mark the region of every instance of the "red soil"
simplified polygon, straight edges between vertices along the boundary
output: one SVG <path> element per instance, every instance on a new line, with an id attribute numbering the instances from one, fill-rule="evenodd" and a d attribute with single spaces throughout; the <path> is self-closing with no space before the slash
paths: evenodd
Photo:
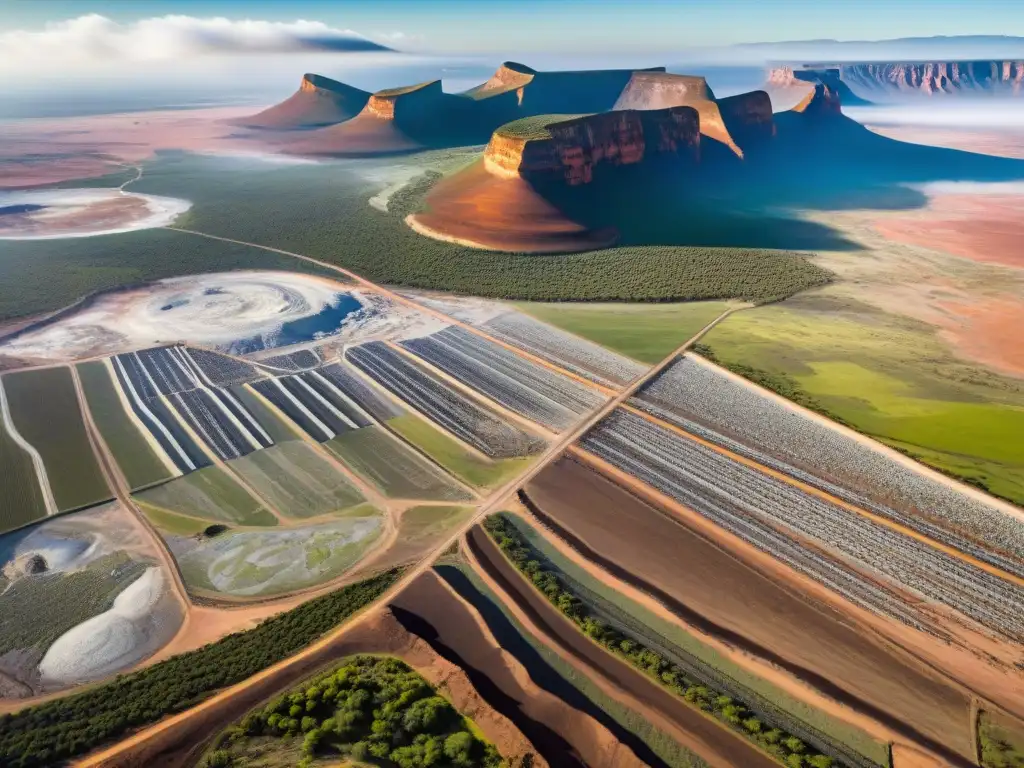
<path id="1" fill-rule="evenodd" d="M 776 573 L 768 577 L 689 528 L 679 517 L 645 504 L 609 480 L 573 461 L 564 459 L 544 471 L 526 488 L 531 499 L 549 520 L 543 522 L 559 526 L 571 544 L 627 582 L 651 594 L 701 630 L 758 657 L 764 658 L 834 699 L 869 715 L 913 742 L 920 743 L 958 763 L 973 755 L 973 734 L 969 716 L 970 698 L 957 686 L 927 671 L 920 663 L 854 626 L 850 619 L 831 608 L 797 595 Z"/>
<path id="2" fill-rule="evenodd" d="M 522 178 L 499 178 L 491 174 L 479 162 L 440 181 L 426 198 L 427 211 L 413 215 L 409 221 L 417 231 L 436 238 L 487 249 L 542 253 L 583 251 L 610 246 L 617 238 L 617 232 L 611 229 L 593 230 L 570 218 L 536 191 L 534 187 Z"/>
<path id="3" fill-rule="evenodd" d="M 946 323 L 941 335 L 953 345 L 960 356 L 983 364 L 993 369 L 1013 376 L 1024 377 L 1024 308 L 1024 301 L 1008 297 L 988 300 L 973 304 L 953 303 L 942 305 L 956 316 L 957 320 Z"/>
<path id="4" fill-rule="evenodd" d="M 286 151 L 293 154 L 350 156 L 396 154 L 422 149 L 423 145 L 410 137 L 395 125 L 394 121 L 375 116 L 364 111 L 354 118 L 343 123 L 311 131 L 300 140 L 286 145 Z"/>
<path id="5" fill-rule="evenodd" d="M 563 616 L 532 586 L 523 579 L 480 526 L 475 526 L 466 537 L 471 551 L 483 570 L 553 644 L 586 668 L 589 674 L 605 678 L 616 688 L 625 692 L 681 731 L 684 736 L 683 743 L 714 765 L 772 768 L 776 763 L 742 737 L 694 709 L 663 687 L 585 637 L 578 628 Z"/>
<path id="6" fill-rule="evenodd" d="M 905 142 L 945 147 L 998 156 L 1024 158 L 1024 131 L 1010 129 L 1002 130 L 906 125 L 892 126 L 888 125 L 876 126 L 867 124 L 871 130 L 882 135 Z"/>

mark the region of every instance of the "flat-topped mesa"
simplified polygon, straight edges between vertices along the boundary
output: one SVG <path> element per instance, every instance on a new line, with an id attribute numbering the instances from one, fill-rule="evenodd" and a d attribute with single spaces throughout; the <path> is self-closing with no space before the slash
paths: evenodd
<path id="1" fill-rule="evenodd" d="M 836 67 L 817 68 L 785 66 L 780 66 L 769 69 L 766 80 L 766 88 L 773 96 L 773 100 L 787 106 L 800 102 L 813 92 L 812 90 L 816 84 L 821 83 L 827 86 L 831 92 L 841 98 L 843 104 L 851 106 L 865 106 L 873 103 L 856 95 L 842 79 L 840 69 Z"/>
<path id="2" fill-rule="evenodd" d="M 827 85 L 820 82 L 814 85 L 810 93 L 792 109 L 793 112 L 802 113 L 814 118 L 842 115 L 842 106 L 840 96 Z"/>
<path id="3" fill-rule="evenodd" d="M 671 74 L 661 71 L 636 71 L 632 76 L 616 102 L 614 109 L 662 109 L 675 106 L 693 106 L 696 102 L 715 101 L 716 98 L 705 77 Z"/>
<path id="4" fill-rule="evenodd" d="M 519 177 L 536 181 L 559 179 L 572 186 L 590 183 L 599 167 L 634 165 L 659 157 L 682 162 L 696 162 L 699 156 L 700 136 L 697 111 L 689 107 L 672 107 L 660 110 L 623 110 L 576 117 L 561 115 L 522 119 L 501 127 L 492 137 L 484 156 L 485 168 L 494 175 L 506 178 Z"/>
<path id="5" fill-rule="evenodd" d="M 518 90 L 517 100 L 521 101 L 522 89 L 532 81 L 537 71 L 525 65 L 515 62 L 508 61 L 503 63 L 487 81 L 466 91 L 464 95 L 476 99 L 482 99 Z"/>
<path id="6" fill-rule="evenodd" d="M 838 67 L 842 81 L 864 92 L 877 92 L 884 95 L 948 95 L 965 94 L 1017 96 L 1024 95 L 1024 60 L 982 60 L 978 61 L 962 61 L 900 62 L 894 63 L 874 62 L 843 64 Z"/>
<path id="7" fill-rule="evenodd" d="M 443 91 L 441 79 L 423 83 L 378 91 L 371 95 L 365 107 L 365 114 L 387 120 L 399 120 L 407 118 L 423 119 L 431 108 L 435 107 L 445 100 L 446 95 Z"/>
<path id="8" fill-rule="evenodd" d="M 348 120 L 357 115 L 366 105 L 370 97 L 370 93 L 323 76 L 308 73 L 303 76 L 298 90 L 287 99 L 255 115 L 235 121 L 248 127 L 285 130 L 314 128 L 332 125 Z"/>
<path id="9" fill-rule="evenodd" d="M 756 149 L 775 136 L 776 131 L 771 100 L 767 92 L 759 90 L 719 99 L 717 103 L 723 123 L 728 133 L 745 154 L 752 149 Z"/>

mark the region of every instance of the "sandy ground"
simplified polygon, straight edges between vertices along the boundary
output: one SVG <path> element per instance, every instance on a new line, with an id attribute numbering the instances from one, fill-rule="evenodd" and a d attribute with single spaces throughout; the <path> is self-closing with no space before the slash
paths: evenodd
<path id="1" fill-rule="evenodd" d="M 620 659 L 616 658 L 583 636 L 579 629 L 564 617 L 530 585 L 526 583 L 483 530 L 477 525 L 467 535 L 468 551 L 475 569 L 486 576 L 498 593 L 509 598 L 506 603 L 518 611 L 543 640 L 583 667 L 588 676 L 610 683 L 615 698 L 635 701 L 636 711 L 675 736 L 681 743 L 699 754 L 711 764 L 725 767 L 738 765 L 767 768 L 776 764 L 748 741 L 711 718 L 700 713 Z"/>
<path id="2" fill-rule="evenodd" d="M 200 152 L 225 151 L 267 151 L 267 145 L 248 132 L 232 126 L 226 121 L 252 113 L 252 106 L 193 110 L 173 110 L 76 117 L 72 118 L 8 121 L 0 123 L 0 188 L 24 188 L 110 174 L 123 166 L 150 158 L 159 150 L 178 149 Z"/>
<path id="3" fill-rule="evenodd" d="M 712 527 L 698 535 L 673 514 L 657 511 L 577 462 L 564 460 L 545 471 L 527 487 L 529 497 L 549 518 L 545 524 L 561 526 L 560 537 L 621 579 L 650 594 L 692 625 L 784 670 L 824 694 L 883 723 L 909 741 L 951 758 L 973 754 L 973 735 L 968 716 L 969 696 L 959 687 L 930 672 L 906 654 L 878 640 L 826 604 L 810 601 L 785 585 L 794 583 L 781 568 L 766 576 L 703 537 L 716 530 Z M 631 531 L 628 548 L 620 531 Z M 931 702 L 927 709 L 920 706 L 921 700 Z"/>
<path id="4" fill-rule="evenodd" d="M 542 253 L 590 250 L 609 246 L 617 240 L 618 233 L 613 230 L 592 230 L 569 218 L 555 206 L 546 200 L 523 178 L 499 178 L 491 174 L 479 162 L 439 181 L 427 196 L 427 210 L 410 216 L 406 221 L 414 230 L 423 235 L 476 248 Z"/>
<path id="5" fill-rule="evenodd" d="M 901 141 L 956 149 L 1006 157 L 1024 158 L 1024 133 L 1018 129 L 997 129 L 911 125 L 871 125 L 870 120 L 870 110 L 866 110 L 863 115 L 867 125 L 873 132 Z"/>

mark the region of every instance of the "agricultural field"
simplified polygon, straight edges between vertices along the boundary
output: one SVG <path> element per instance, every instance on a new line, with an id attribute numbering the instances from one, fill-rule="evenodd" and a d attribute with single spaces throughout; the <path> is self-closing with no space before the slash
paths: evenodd
<path id="1" fill-rule="evenodd" d="M 986 571 L 848 509 L 826 501 L 629 412 L 618 410 L 582 439 L 582 447 L 711 520 L 732 533 L 870 610 L 889 616 L 925 632 L 936 631 L 921 614 L 883 586 L 875 586 L 843 562 L 806 547 L 803 542 L 810 541 L 830 552 L 836 552 L 865 572 L 882 574 L 893 586 L 902 587 L 946 605 L 1010 639 L 1024 640 L 1024 595 L 1016 586 Z"/>
<path id="2" fill-rule="evenodd" d="M 262 378 L 263 374 L 252 364 L 233 357 L 202 349 L 191 347 L 181 348 L 185 355 L 201 373 L 203 378 L 212 385 L 222 387 L 231 387 L 253 381 Z"/>
<path id="3" fill-rule="evenodd" d="M 518 312 L 508 312 L 483 323 L 482 330 L 509 344 L 523 349 L 562 368 L 607 387 L 614 388 L 624 385 L 641 375 L 647 369 L 644 365 L 578 336 L 565 332 Z"/>
<path id="4" fill-rule="evenodd" d="M 818 487 L 846 501 L 877 512 L 915 530 L 1013 572 L 1024 575 L 1024 523 L 1017 517 L 919 472 L 867 444 L 762 393 L 691 355 L 675 362 L 631 401 L 633 405 L 710 441 Z M 1008 556 L 988 552 L 992 548 Z"/>
<path id="5" fill-rule="evenodd" d="M 2 378 L 0 380 L 0 533 L 40 519 L 48 514 L 47 502 L 32 456 L 13 437 L 8 426 L 6 399 Z"/>
<path id="6" fill-rule="evenodd" d="M 734 698 L 765 711 L 769 719 L 794 733 L 809 730 L 801 739 L 831 747 L 840 761 L 850 765 L 889 765 L 889 745 L 873 738 L 858 728 L 794 697 L 773 683 L 752 673 L 726 657 L 677 623 L 666 619 L 627 597 L 609 573 L 598 578 L 565 555 L 533 524 L 519 515 L 506 513 L 501 516 L 533 551 L 536 558 L 556 572 L 556 577 L 598 620 L 625 633 L 635 635 L 645 645 L 689 670 L 690 674 Z"/>
<path id="7" fill-rule="evenodd" d="M 243 456 L 263 447 L 242 422 L 238 421 L 210 392 L 194 389 L 171 394 L 166 399 L 177 414 L 220 460 L 226 461 Z"/>
<path id="8" fill-rule="evenodd" d="M 308 385 L 295 375 L 258 381 L 252 384 L 254 389 L 317 442 L 325 442 L 332 439 L 340 433 L 356 428 L 353 423 Z"/>
<path id="9" fill-rule="evenodd" d="M 259 366 L 273 369 L 273 373 L 288 372 L 294 373 L 312 369 L 318 367 L 323 362 L 315 351 L 306 349 L 284 354 L 261 358 L 256 362 Z"/>
<path id="10" fill-rule="evenodd" d="M 597 391 L 544 367 L 461 328 L 451 327 L 430 335 L 402 342 L 402 346 L 454 378 L 469 386 L 510 410 L 535 422 L 556 430 L 564 430 L 577 421 L 580 416 L 600 404 L 603 398 Z"/>
<path id="11" fill-rule="evenodd" d="M 305 389 L 312 391 L 319 401 L 326 404 L 343 420 L 346 429 L 356 429 L 366 427 L 373 423 L 371 416 L 366 412 L 348 395 L 331 380 L 318 371 L 309 371 L 294 377 L 303 384 Z"/>
<path id="12" fill-rule="evenodd" d="M 828 763 L 823 757 L 851 767 L 876 768 L 889 762 L 885 745 L 876 745 L 872 751 L 882 757 L 881 761 L 869 759 L 811 725 L 781 709 L 772 700 L 763 697 L 677 645 L 636 617 L 635 605 L 625 601 L 626 610 L 572 580 L 533 544 L 540 536 L 526 523 L 506 514 L 490 516 L 484 523 L 484 528 L 503 553 L 540 594 L 575 624 L 580 632 L 641 671 L 661 681 L 670 692 L 686 700 L 690 706 L 708 713 L 773 757 L 786 760 L 795 752 L 811 765 Z"/>
<path id="13" fill-rule="evenodd" d="M 402 415 L 405 411 L 391 399 L 379 393 L 357 376 L 347 363 L 333 363 L 320 369 L 317 373 L 327 379 L 350 400 L 354 403 L 365 413 L 380 422 Z"/>
<path id="14" fill-rule="evenodd" d="M 1009 718 L 983 711 L 978 715 L 978 733 L 982 768 L 1020 768 L 1024 763 L 1024 732 L 1019 723 L 1014 723 Z"/>
<path id="15" fill-rule="evenodd" d="M 386 496 L 393 498 L 417 499 L 443 501 L 463 501 L 471 499 L 472 495 L 438 467 L 388 434 L 381 426 L 371 426 L 341 434 L 324 444 L 339 460 L 370 483 Z"/>
<path id="16" fill-rule="evenodd" d="M 85 427 L 70 369 L 59 367 L 7 374 L 3 376 L 3 385 L 14 428 L 41 456 L 58 510 L 63 511 L 80 508 L 111 499 L 112 495 L 102 474 Z"/>
<path id="17" fill-rule="evenodd" d="M 292 441 L 257 452 L 231 462 L 230 466 L 258 494 L 284 516 L 293 519 L 311 518 L 343 512 L 364 503 L 363 495 L 333 466 L 310 446 L 302 442 Z"/>
<path id="18" fill-rule="evenodd" d="M 283 528 L 219 532 L 212 536 L 185 537 L 164 535 L 179 565 L 188 589 L 202 594 L 243 598 L 276 596 L 319 585 L 342 575 L 359 561 L 374 545 L 383 531 L 383 517 L 370 507 L 363 507 L 332 522 Z"/>
<path id="19" fill-rule="evenodd" d="M 473 486 L 481 488 L 496 487 L 525 468 L 532 459 L 528 457 L 492 460 L 479 456 L 465 448 L 462 444 L 415 414 L 406 414 L 386 421 L 385 426 L 404 439 L 456 476 Z"/>
<path id="20" fill-rule="evenodd" d="M 78 364 L 77 368 L 90 413 L 105 443 L 109 449 L 131 488 L 135 489 L 169 479 L 176 473 L 157 453 L 125 410 L 108 368 L 103 361 L 92 361 Z"/>
<path id="21" fill-rule="evenodd" d="M 631 359 L 654 365 L 735 304 L 719 301 L 701 301 L 688 303 L 552 303 L 518 302 L 514 305 L 520 311 L 538 320 L 595 343 Z"/>
<path id="22" fill-rule="evenodd" d="M 450 701 L 405 663 L 391 657 L 356 656 L 278 696 L 261 708 L 246 714 L 239 725 L 222 733 L 199 765 L 209 768 L 251 764 L 253 760 L 273 764 L 289 764 L 304 758 L 388 761 L 397 766 L 438 765 L 503 768 L 507 765 L 494 745 L 481 738 L 479 727 L 456 710 Z"/>
<path id="23" fill-rule="evenodd" d="M 278 524 L 277 518 L 219 467 L 208 467 L 136 494 L 132 497 L 142 505 L 144 510 L 152 508 L 204 520 L 243 526 L 274 526 Z"/>
<path id="24" fill-rule="evenodd" d="M 347 358 L 374 380 L 447 431 L 492 459 L 500 459 L 526 456 L 539 452 L 544 446 L 544 440 L 507 422 L 443 382 L 381 342 L 371 342 L 347 351 Z"/>
<path id="25" fill-rule="evenodd" d="M 523 501 L 541 524 L 598 567 L 662 604 L 667 610 L 706 635 L 741 652 L 762 659 L 841 704 L 872 713 L 893 730 L 927 746 L 953 764 L 974 758 L 974 735 L 970 720 L 970 698 L 958 683 L 872 637 L 842 613 L 790 586 L 785 578 L 750 566 L 710 534 L 694 532 L 677 513 L 644 503 L 632 493 L 575 460 L 563 459 L 546 469 L 527 485 Z M 1004 678 L 995 674 L 988 683 L 1002 686 Z M 936 643 L 946 653 L 950 647 Z M 922 634 L 922 641 L 935 642 Z"/>
<path id="26" fill-rule="evenodd" d="M 0 614 L 7 618 L 0 625 L 0 698 L 18 698 L 61 689 L 129 668 L 162 647 L 175 633 L 183 618 L 182 609 L 172 592 L 170 582 L 143 528 L 117 502 L 59 517 L 0 537 Z"/>
<path id="27" fill-rule="evenodd" d="M 706 768 L 707 762 L 650 721 L 646 715 L 627 706 L 528 630 L 515 614 L 474 569 L 464 562 L 436 565 L 433 573 L 417 580 L 394 601 L 393 605 L 425 621 L 427 626 L 419 631 L 436 630 L 440 641 L 457 652 L 462 659 L 520 704 L 520 711 L 509 715 L 551 765 L 608 767 L 648 765 L 654 768 Z M 399 613 L 399 620 L 416 627 Z"/>
<path id="28" fill-rule="evenodd" d="M 291 425 L 285 421 L 250 390 L 241 385 L 232 385 L 228 390 L 245 408 L 256 420 L 259 425 L 274 444 L 302 439 Z"/>
<path id="29" fill-rule="evenodd" d="M 802 396 L 804 403 L 926 464 L 1019 505 L 1024 503 L 1024 442 L 1018 438 L 1024 428 L 1024 387 L 1019 380 L 999 375 L 958 358 L 932 328 L 852 303 L 819 306 L 808 299 L 737 312 L 711 331 L 702 341 L 722 365 L 790 397 Z"/>

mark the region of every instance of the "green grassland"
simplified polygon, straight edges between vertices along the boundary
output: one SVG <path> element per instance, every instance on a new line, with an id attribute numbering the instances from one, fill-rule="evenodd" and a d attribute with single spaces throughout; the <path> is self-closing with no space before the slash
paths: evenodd
<path id="1" fill-rule="evenodd" d="M 852 303 L 810 298 L 734 313 L 702 340 L 719 362 L 789 397 L 833 417 L 933 467 L 1014 502 L 1024 503 L 1024 384 L 957 359 L 930 328 Z"/>
<path id="2" fill-rule="evenodd" d="M 1019 723 L 1012 725 L 1004 718 L 995 717 L 984 711 L 980 711 L 978 719 L 978 735 L 981 754 L 981 765 L 985 768 L 1024 768 L 1024 730 Z"/>
<path id="3" fill-rule="evenodd" d="M 0 416 L 0 532 L 15 528 L 46 516 L 47 512 L 46 504 L 32 458 L 24 449 L 15 442 L 8 432 L 4 420 Z M 0 386 L 4 386 L 1 379 Z"/>
<path id="4" fill-rule="evenodd" d="M 211 466 L 196 471 L 158 486 L 144 490 L 133 497 L 138 500 L 157 509 L 203 519 L 245 526 L 275 526 L 278 520 L 219 467 Z"/>
<path id="5" fill-rule="evenodd" d="M 492 460 L 476 456 L 458 442 L 423 419 L 413 414 L 408 414 L 387 420 L 387 426 L 438 463 L 471 485 L 482 488 L 496 487 L 524 469 L 535 457 L 528 457 Z"/>
<path id="6" fill-rule="evenodd" d="M 300 436 L 269 408 L 264 403 L 261 399 L 246 387 L 241 385 L 230 386 L 230 391 L 236 396 L 255 418 L 276 444 L 290 441 L 301 440 Z"/>
<path id="7" fill-rule="evenodd" d="M 102 474 L 88 437 L 79 406 L 70 369 L 59 367 L 5 374 L 3 382 L 15 429 L 42 457 L 57 507 L 62 512 L 112 499 L 112 495 Z"/>
<path id="8" fill-rule="evenodd" d="M 273 617 L 251 629 L 231 634 L 197 650 L 183 653 L 133 673 L 122 675 L 76 694 L 38 704 L 4 716 L 0 737 L 0 764 L 30 768 L 59 765 L 173 713 L 184 711 L 221 689 L 241 681 L 304 648 L 383 594 L 402 573 L 396 569 L 329 593 Z"/>
<path id="9" fill-rule="evenodd" d="M 730 303 L 719 301 L 688 303 L 629 304 L 623 303 L 559 303 L 517 302 L 517 308 L 533 317 L 641 362 L 652 364 L 657 363 L 730 307 Z"/>
<path id="10" fill-rule="evenodd" d="M 670 736 L 653 725 L 648 719 L 625 706 L 585 675 L 579 672 L 559 655 L 531 634 L 474 570 L 462 561 L 452 565 L 436 565 L 435 571 L 455 587 L 453 571 L 465 578 L 484 602 L 500 612 L 518 635 L 561 679 L 562 683 L 573 688 L 622 727 L 649 747 L 660 759 L 673 768 L 707 768 L 707 764 L 697 755 L 681 745 Z M 499 638 L 502 645 L 508 651 L 508 646 Z M 541 687 L 550 690 L 549 683 Z"/>
<path id="11" fill-rule="evenodd" d="M 585 601 L 593 594 L 597 602 L 607 602 L 630 621 L 639 636 L 652 632 L 761 697 L 780 709 L 880 765 L 889 765 L 889 745 L 877 741 L 861 730 L 797 699 L 775 685 L 736 664 L 676 624 L 662 618 L 591 575 L 559 551 L 541 533 L 520 517 L 506 513 L 501 517 L 510 523 L 535 550 L 574 587 L 580 588 L 579 598 Z"/>
<path id="12" fill-rule="evenodd" d="M 389 497 L 398 498 L 446 501 L 469 500 L 469 494 L 450 479 L 438 468 L 377 426 L 371 426 L 342 433 L 324 445 L 341 461 Z"/>
<path id="13" fill-rule="evenodd" d="M 210 521 L 176 513 L 168 510 L 156 507 L 135 496 L 134 500 L 149 521 L 162 532 L 184 537 L 193 536 L 202 533 L 212 525 Z"/>
<path id="14" fill-rule="evenodd" d="M 279 513 L 291 518 L 309 518 L 343 511 L 361 504 L 364 500 L 362 495 L 341 473 L 310 446 L 300 441 L 288 441 L 231 461 L 230 465 L 255 492 L 270 503 Z"/>
<path id="15" fill-rule="evenodd" d="M 582 114 L 549 114 L 525 117 L 513 121 L 500 126 L 494 133 L 500 137 L 527 140 L 540 140 L 550 138 L 549 126 L 553 124 L 563 122 L 585 116 L 587 112 Z"/>
<path id="16" fill-rule="evenodd" d="M 117 393 L 106 365 L 101 360 L 77 364 L 79 374 L 89 410 L 105 442 L 125 476 L 131 489 L 137 488 L 171 478 L 171 472 L 158 457 L 126 412 Z"/>
<path id="17" fill-rule="evenodd" d="M 366 761 L 401 768 L 428 766 L 447 767 L 508 768 L 495 747 L 478 735 L 480 729 L 454 709 L 451 703 L 403 661 L 394 658 L 363 655 L 346 658 L 339 666 L 304 682 L 244 716 L 240 723 L 219 734 L 200 764 L 204 768 L 251 767 L 254 756 L 265 764 L 307 764 L 314 758 Z M 294 747 L 301 736 L 302 743 L 296 756 Z"/>

